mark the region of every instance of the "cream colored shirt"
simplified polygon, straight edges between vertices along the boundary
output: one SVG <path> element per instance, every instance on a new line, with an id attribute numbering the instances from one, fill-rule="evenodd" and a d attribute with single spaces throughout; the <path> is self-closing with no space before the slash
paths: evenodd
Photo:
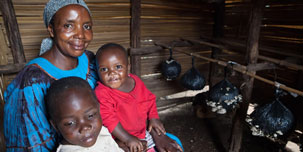
<path id="1" fill-rule="evenodd" d="M 114 140 L 106 127 L 102 126 L 101 132 L 100 133 L 95 144 L 93 146 L 89 147 L 83 147 L 76 145 L 63 145 L 61 143 L 57 149 L 57 152 L 123 152 L 123 151 L 117 144 Z"/>

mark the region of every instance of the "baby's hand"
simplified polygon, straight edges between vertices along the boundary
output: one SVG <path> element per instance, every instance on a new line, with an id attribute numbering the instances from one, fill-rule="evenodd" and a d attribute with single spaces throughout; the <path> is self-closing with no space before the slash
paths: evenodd
<path id="1" fill-rule="evenodd" d="M 146 141 L 143 141 L 140 140 L 136 137 L 133 136 L 127 140 L 126 144 L 128 147 L 130 151 L 131 152 L 144 152 L 142 151 L 146 150 Z M 144 147 L 144 142 L 145 142 L 145 146 Z"/>
<path id="2" fill-rule="evenodd" d="M 159 135 L 161 135 L 161 133 L 164 134 L 166 133 L 165 129 L 163 125 L 159 119 L 151 119 L 149 122 L 148 130 L 150 133 L 153 128 L 157 133 Z"/>

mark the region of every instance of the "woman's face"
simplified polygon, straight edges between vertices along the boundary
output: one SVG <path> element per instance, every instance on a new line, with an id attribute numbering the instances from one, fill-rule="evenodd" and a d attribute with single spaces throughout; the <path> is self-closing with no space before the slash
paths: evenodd
<path id="1" fill-rule="evenodd" d="M 93 37 L 92 28 L 92 21 L 89 12 L 83 7 L 79 5 L 69 5 L 62 8 L 54 15 L 53 20 L 53 24 L 48 27 L 51 37 L 53 37 L 55 45 L 54 48 L 61 53 L 66 56 L 77 57 L 82 55 L 85 50 L 88 46 Z"/>

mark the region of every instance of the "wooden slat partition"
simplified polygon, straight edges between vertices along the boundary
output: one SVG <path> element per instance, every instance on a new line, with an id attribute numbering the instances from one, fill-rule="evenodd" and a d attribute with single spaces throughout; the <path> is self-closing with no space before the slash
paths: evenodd
<path id="1" fill-rule="evenodd" d="M 154 41 L 172 41 L 179 37 L 197 38 L 201 35 L 205 35 L 210 36 L 212 29 L 212 8 L 210 4 L 195 1 L 181 0 L 176 1 L 166 0 L 141 0 L 141 38 L 140 42 L 143 47 L 148 46 L 152 46 Z M 99 47 L 106 43 L 113 42 L 121 44 L 126 48 L 130 48 L 130 34 L 131 12 L 131 5 L 130 1 L 120 0 L 85 0 L 92 13 L 94 38 L 87 49 L 96 52 Z M 43 22 L 43 14 L 44 6 L 48 0 L 12 0 L 15 8 L 16 16 L 18 22 L 26 60 L 28 61 L 38 56 L 41 40 L 49 35 Z M 159 52 L 152 54 L 141 56 L 141 61 L 142 75 L 148 88 L 153 87 L 153 82 L 160 82 L 159 75 L 159 64 L 168 57 L 168 52 L 164 51 L 163 53 Z M 179 60 L 185 70 L 190 67 L 190 59 L 187 60 L 187 56 L 182 56 L 182 54 L 177 53 L 173 55 Z M 181 88 L 174 90 L 176 87 L 168 87 L 163 85 L 160 91 L 152 89 L 156 94 L 162 94 L 166 88 L 169 92 L 175 92 Z M 12 67 L 13 60 L 12 55 L 8 53 L 7 58 L 8 63 Z M 13 79 L 15 75 L 7 75 L 7 81 L 9 82 Z M 3 25 L 3 20 L 0 15 L 0 24 Z"/>

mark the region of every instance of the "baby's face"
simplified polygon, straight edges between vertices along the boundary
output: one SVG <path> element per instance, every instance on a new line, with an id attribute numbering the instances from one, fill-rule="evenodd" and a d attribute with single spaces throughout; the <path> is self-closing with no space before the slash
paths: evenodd
<path id="1" fill-rule="evenodd" d="M 69 89 L 63 94 L 61 105 L 59 105 L 55 115 L 55 119 L 53 123 L 54 123 L 57 130 L 61 133 L 64 139 L 61 143 L 66 144 L 78 145 L 84 147 L 89 147 L 95 144 L 97 138 L 100 132 L 102 126 L 102 122 L 99 110 L 99 106 L 95 98 L 94 99 L 90 92 L 84 89 Z"/>
<path id="2" fill-rule="evenodd" d="M 98 73 L 101 81 L 104 85 L 114 89 L 118 89 L 123 85 L 126 80 L 128 76 L 128 66 L 127 57 L 126 57 L 124 52 L 118 48 L 109 48 L 105 50 L 98 57 L 97 62 L 98 60 Z"/>

